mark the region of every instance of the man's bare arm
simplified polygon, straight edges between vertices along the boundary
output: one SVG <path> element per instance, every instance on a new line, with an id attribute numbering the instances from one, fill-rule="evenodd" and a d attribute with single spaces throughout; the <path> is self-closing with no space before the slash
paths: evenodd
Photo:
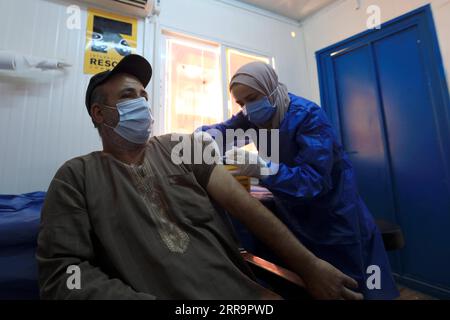
<path id="1" fill-rule="evenodd" d="M 318 258 L 302 245 L 283 223 L 271 212 L 249 194 L 222 166 L 218 165 L 213 169 L 207 188 L 208 193 L 223 207 L 232 215 L 240 221 L 263 242 L 283 259 L 289 268 L 301 276 L 305 281 L 309 291 L 316 299 L 362 299 L 362 295 L 347 288 L 357 288 L 357 283 L 326 262 Z"/>

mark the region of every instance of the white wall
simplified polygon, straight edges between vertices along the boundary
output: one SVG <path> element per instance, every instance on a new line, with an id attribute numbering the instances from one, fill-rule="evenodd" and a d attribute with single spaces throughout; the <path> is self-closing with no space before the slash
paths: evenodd
<path id="1" fill-rule="evenodd" d="M 450 74 L 450 0 L 436 0 L 432 1 L 416 0 L 361 0 L 361 9 L 355 10 L 357 1 L 353 0 L 343 0 L 337 2 L 304 21 L 302 25 L 306 49 L 306 54 L 308 69 L 306 73 L 301 73 L 303 77 L 302 82 L 305 86 L 301 88 L 300 93 L 306 97 L 315 101 L 320 101 L 320 95 L 316 60 L 315 53 L 319 50 L 339 42 L 354 35 L 367 30 L 366 23 L 368 16 L 366 10 L 369 5 L 378 5 L 381 9 L 382 22 L 388 21 L 424 5 L 431 3 L 445 68 L 448 80 L 448 74 Z"/>
<path id="2" fill-rule="evenodd" d="M 80 30 L 69 30 L 66 26 L 67 13 L 66 9 L 70 2 L 39 0 L 0 0 L 0 50 L 11 50 L 21 53 L 50 58 L 61 58 L 72 64 L 65 75 L 52 77 L 44 75 L 34 80 L 13 79 L 5 76 L 0 77 L 0 194 L 9 194 L 45 190 L 59 166 L 68 159 L 100 149 L 100 139 L 89 118 L 84 103 L 85 92 L 90 76 L 83 73 L 83 69 L 86 23 L 86 10 L 82 6 Z M 140 22 L 138 29 L 138 52 L 142 52 L 143 22 Z"/>
<path id="3" fill-rule="evenodd" d="M 281 80 L 294 90 L 300 89 L 299 76 L 291 70 L 301 70 L 303 60 L 299 55 L 303 53 L 299 24 L 290 23 L 287 19 L 278 19 L 251 11 L 233 5 L 234 1 L 188 0 L 167 0 L 162 2 L 162 9 L 160 17 L 160 24 L 162 29 L 167 28 L 171 30 L 188 33 L 199 37 L 239 48 L 263 53 L 275 58 L 277 70 Z M 298 34 L 296 38 L 291 37 L 292 30 Z"/>
<path id="4" fill-rule="evenodd" d="M 275 59 L 275 66 L 281 80 L 294 92 L 299 91 L 303 87 L 302 80 L 298 73 L 305 68 L 304 49 L 301 34 L 300 24 L 292 20 L 262 11 L 232 0 L 163 0 L 157 26 L 151 24 L 152 34 L 156 30 L 156 35 L 153 40 L 157 44 L 161 43 L 158 37 L 163 30 L 175 32 L 214 42 L 222 45 L 268 56 Z M 155 96 L 153 97 L 155 101 L 160 101 L 159 88 L 159 79 L 160 53 L 148 53 L 157 59 L 152 61 L 155 67 L 154 88 Z M 160 108 L 155 110 L 155 118 L 160 120 L 159 124 L 163 123 L 163 116 L 164 112 L 162 103 L 159 103 Z M 163 133 L 163 128 L 156 123 L 155 129 L 156 133 Z M 295 32 L 297 36 L 293 38 L 290 32 Z M 222 56 L 224 64 L 226 58 Z"/>
<path id="5" fill-rule="evenodd" d="M 58 167 L 66 160 L 101 148 L 99 137 L 92 125 L 84 105 L 85 90 L 90 76 L 83 74 L 83 69 L 86 21 L 86 8 L 81 4 L 81 29 L 71 30 L 66 28 L 67 6 L 78 2 L 59 0 L 0 0 L 0 50 L 13 50 L 21 53 L 52 58 L 61 58 L 73 65 L 64 76 L 44 77 L 35 81 L 14 80 L 0 76 L 0 194 L 14 194 L 46 189 Z M 281 79 L 294 91 L 299 91 L 304 80 L 298 73 L 306 67 L 299 25 L 275 16 L 255 13 L 245 7 L 241 8 L 231 5 L 233 1 L 199 0 L 163 0 L 159 28 L 149 21 L 140 20 L 138 26 L 138 52 L 156 63 L 160 59 L 154 55 L 155 51 L 154 43 L 163 28 L 188 34 L 275 57 L 277 69 Z M 154 80 L 147 89 L 151 91 L 158 86 Z M 298 33 L 296 38 L 291 37 L 291 31 Z"/>

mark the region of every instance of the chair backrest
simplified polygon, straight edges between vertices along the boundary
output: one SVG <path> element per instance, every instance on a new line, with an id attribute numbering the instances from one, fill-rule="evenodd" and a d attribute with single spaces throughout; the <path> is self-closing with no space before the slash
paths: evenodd
<path id="1" fill-rule="evenodd" d="M 386 251 L 393 251 L 402 249 L 405 245 L 405 241 L 401 227 L 388 221 L 380 219 L 375 221 L 380 231 Z"/>

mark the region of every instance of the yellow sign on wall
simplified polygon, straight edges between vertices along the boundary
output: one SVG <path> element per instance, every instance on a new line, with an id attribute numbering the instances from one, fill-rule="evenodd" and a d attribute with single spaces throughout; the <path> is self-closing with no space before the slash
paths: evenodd
<path id="1" fill-rule="evenodd" d="M 84 62 L 84 73 L 90 74 L 94 74 L 111 69 L 125 56 L 136 52 L 137 38 L 137 19 L 122 16 L 105 12 L 95 9 L 88 9 L 88 15 L 86 37 L 85 57 Z"/>

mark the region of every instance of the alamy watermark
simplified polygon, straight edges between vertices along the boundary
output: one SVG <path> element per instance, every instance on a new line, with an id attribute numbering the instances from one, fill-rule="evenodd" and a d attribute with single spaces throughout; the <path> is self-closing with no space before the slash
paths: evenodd
<path id="1" fill-rule="evenodd" d="M 367 29 L 371 30 L 372 29 L 377 29 L 377 30 L 381 29 L 381 9 L 379 6 L 375 5 L 370 5 L 369 7 L 368 5 L 366 12 L 369 16 L 366 22 Z"/>
<path id="2" fill-rule="evenodd" d="M 80 290 L 81 288 L 81 270 L 79 266 L 75 265 L 71 265 L 67 267 L 66 273 L 70 275 L 69 276 L 66 281 L 66 285 L 69 290 Z"/>
<path id="3" fill-rule="evenodd" d="M 171 141 L 178 142 L 172 149 L 171 154 L 171 160 L 175 165 L 185 164 L 189 165 L 194 164 L 219 164 L 224 163 L 225 157 L 223 156 L 227 150 L 233 147 L 240 148 L 253 141 L 258 149 L 258 156 L 252 157 L 237 157 L 234 164 L 241 165 L 249 164 L 254 165 L 258 164 L 258 157 L 262 159 L 266 162 L 279 163 L 279 129 L 274 129 L 270 130 L 266 129 L 254 130 L 256 129 L 249 129 L 245 131 L 242 129 L 227 129 L 224 136 L 220 130 L 215 129 L 211 129 L 204 132 L 195 132 L 192 139 L 190 135 L 178 134 L 171 134 Z M 261 167 L 261 175 L 272 175 L 278 172 L 265 167 Z"/>
<path id="4" fill-rule="evenodd" d="M 66 27 L 70 30 L 80 30 L 81 28 L 81 10 L 79 6 L 77 5 L 71 5 L 66 8 L 66 13 L 68 16 L 66 20 Z"/>
<path id="5" fill-rule="evenodd" d="M 381 290 L 381 268 L 377 265 L 371 265 L 367 267 L 366 273 L 368 276 L 366 281 L 366 285 L 369 290 Z M 69 290 L 81 290 L 81 270 L 79 266 L 75 265 L 71 265 L 67 268 L 66 272 L 69 276 L 66 281 L 66 285 Z"/>

